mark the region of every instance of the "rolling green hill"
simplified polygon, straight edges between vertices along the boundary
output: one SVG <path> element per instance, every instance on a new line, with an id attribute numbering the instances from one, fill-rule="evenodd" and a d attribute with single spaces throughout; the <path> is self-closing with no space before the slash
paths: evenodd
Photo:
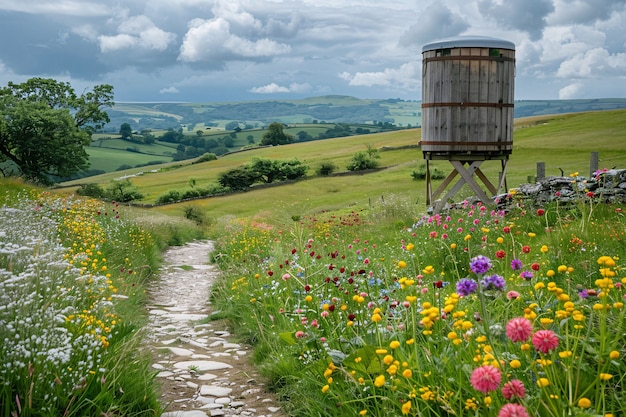
<path id="1" fill-rule="evenodd" d="M 425 162 L 417 145 L 421 137 L 420 128 L 397 131 L 255 149 L 226 155 L 214 161 L 197 164 L 186 161 L 146 168 L 136 168 L 89 178 L 89 182 L 107 186 L 114 178 L 126 177 L 144 193 L 145 197 L 141 202 L 150 204 L 167 191 L 189 189 L 191 179 L 195 180 L 196 187 L 206 187 L 215 183 L 220 173 L 249 162 L 254 158 L 285 160 L 297 158 L 310 168 L 306 180 L 269 188 L 253 187 L 251 191 L 158 207 L 154 210 L 179 214 L 186 205 L 196 207 L 214 217 L 232 214 L 243 217 L 290 216 L 322 210 L 334 210 L 364 207 L 389 195 L 401 195 L 425 209 L 425 182 L 412 180 L 411 173 Z M 517 120 L 514 135 L 514 148 L 507 171 L 508 187 L 516 187 L 535 175 L 537 162 L 545 162 L 547 175 L 560 175 L 561 169 L 566 175 L 576 171 L 588 176 L 590 152 L 599 152 L 601 167 L 626 167 L 626 110 L 607 111 L 523 118 Z M 329 177 L 315 177 L 315 168 L 323 162 L 331 162 L 344 172 L 347 163 L 356 152 L 365 150 L 368 145 L 380 150 L 382 170 L 358 175 L 340 175 Z M 481 168 L 490 179 L 495 180 L 501 167 L 498 161 L 486 161 Z M 448 174 L 452 167 L 445 161 L 436 161 L 434 167 Z M 83 179 L 63 184 L 68 192 L 74 192 Z M 263 207 L 272 207 L 272 214 Z M 468 191 L 462 191 L 459 196 L 467 195 Z"/>

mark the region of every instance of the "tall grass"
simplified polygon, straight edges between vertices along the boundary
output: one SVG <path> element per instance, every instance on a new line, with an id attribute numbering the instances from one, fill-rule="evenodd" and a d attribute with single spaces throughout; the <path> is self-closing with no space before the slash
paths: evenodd
<path id="1" fill-rule="evenodd" d="M 158 268 L 162 249 L 174 240 L 188 240 L 199 231 L 182 220 L 167 223 L 153 219 L 139 227 L 118 204 L 72 198 L 62 198 L 17 182 L 2 181 L 3 191 L 0 200 L 0 348 L 0 416 L 98 416 L 102 415 L 147 416 L 159 415 L 161 407 L 148 352 L 142 348 L 143 328 L 146 322 L 145 305 L 146 285 Z M 149 230 L 160 230 L 158 235 Z"/>
<path id="2" fill-rule="evenodd" d="M 415 214 L 400 196 L 372 205 L 371 209 L 340 214 L 319 212 L 279 228 L 264 224 L 223 219 L 215 260 L 225 273 L 214 291 L 214 303 L 229 317 L 240 335 L 255 346 L 254 358 L 293 416 L 397 415 L 434 416 L 468 415 L 499 416 L 625 415 L 626 399 L 622 386 L 626 378 L 626 327 L 624 303 L 626 279 L 622 257 L 626 250 L 624 206 L 597 206 L 587 198 L 574 207 L 524 207 L 522 202 L 508 214 L 480 205 L 469 204 L 448 214 L 417 218 L 414 227 L 403 220 Z"/>

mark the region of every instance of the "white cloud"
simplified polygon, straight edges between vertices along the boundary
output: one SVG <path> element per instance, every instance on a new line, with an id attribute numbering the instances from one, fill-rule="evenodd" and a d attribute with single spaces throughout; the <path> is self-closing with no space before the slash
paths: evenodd
<path id="1" fill-rule="evenodd" d="M 583 88 L 584 84 L 580 82 L 576 82 L 571 84 L 570 84 L 563 88 L 559 90 L 559 99 L 563 100 L 576 98 L 578 94 Z"/>
<path id="2" fill-rule="evenodd" d="M 177 87 L 169 86 L 171 87 L 163 88 L 160 91 L 159 89 L 159 93 L 164 94 L 175 94 L 180 92 Z"/>
<path id="3" fill-rule="evenodd" d="M 264 86 L 251 88 L 249 91 L 253 93 L 262 94 L 287 93 L 298 93 L 307 92 L 311 90 L 310 84 L 306 83 L 293 83 L 288 86 L 290 87 L 280 86 L 275 83 L 271 83 Z"/>
<path id="4" fill-rule="evenodd" d="M 73 33 L 78 35 L 81 37 L 90 41 L 97 41 L 98 37 L 98 33 L 96 29 L 93 25 L 87 24 L 83 24 L 73 28 L 72 31 Z"/>
<path id="5" fill-rule="evenodd" d="M 626 73 L 626 53 L 610 54 L 604 48 L 595 48 L 583 53 L 579 53 L 562 62 L 556 74 L 557 77 L 566 79 L 577 78 L 600 78 L 610 76 L 624 77 Z"/>
<path id="6" fill-rule="evenodd" d="M 410 62 L 400 66 L 399 68 L 386 68 L 382 71 L 374 72 L 357 72 L 353 75 L 349 73 L 345 72 L 339 74 L 339 78 L 346 80 L 350 86 L 363 86 L 367 87 L 378 86 L 389 86 L 405 88 L 414 92 L 421 84 L 421 62 Z"/>
<path id="7" fill-rule="evenodd" d="M 180 50 L 179 60 L 185 62 L 210 61 L 216 59 L 232 59 L 265 58 L 288 53 L 291 49 L 289 45 L 284 44 L 265 38 L 254 41 L 232 34 L 230 23 L 222 18 L 208 20 L 196 19 L 191 21 Z"/>
<path id="8" fill-rule="evenodd" d="M 175 42 L 176 36 L 174 33 L 167 32 L 155 26 L 151 19 L 145 16 L 141 15 L 124 19 L 118 26 L 119 35 L 102 35 L 98 37 L 101 51 L 104 53 L 136 47 L 141 49 L 163 51 L 167 49 L 169 45 Z"/>

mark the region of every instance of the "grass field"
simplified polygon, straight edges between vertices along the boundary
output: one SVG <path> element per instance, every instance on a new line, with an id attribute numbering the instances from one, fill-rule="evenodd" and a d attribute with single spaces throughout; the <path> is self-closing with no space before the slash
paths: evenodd
<path id="1" fill-rule="evenodd" d="M 421 137 L 421 128 L 265 148 L 230 154 L 208 163 L 192 164 L 188 161 L 165 165 L 179 167 L 165 172 L 144 174 L 131 180 L 145 195 L 144 203 L 153 203 L 158 196 L 172 189 L 187 190 L 190 178 L 196 179 L 196 187 L 205 187 L 215 183 L 220 173 L 249 162 L 254 158 L 285 160 L 296 158 L 309 167 L 308 179 L 291 184 L 271 188 L 255 189 L 242 193 L 159 207 L 153 210 L 180 215 L 184 207 L 191 206 L 201 209 L 214 219 L 229 214 L 244 217 L 257 217 L 261 219 L 279 207 L 286 218 L 319 211 L 365 207 L 373 202 L 393 194 L 409 196 L 420 208 L 425 210 L 426 182 L 412 180 L 411 173 L 424 163 L 422 154 L 416 146 Z M 517 119 L 514 135 L 514 149 L 509 161 L 506 184 L 510 188 L 526 182 L 535 175 L 537 162 L 545 162 L 547 176 L 579 172 L 583 175 L 589 175 L 590 152 L 599 152 L 600 167 L 626 166 L 626 110 L 596 112 Z M 333 162 L 342 172 L 355 152 L 364 151 L 368 145 L 380 150 L 382 171 L 367 174 L 322 178 L 314 177 L 315 168 L 322 162 Z M 145 172 L 146 168 L 128 170 L 89 178 L 89 182 L 106 185 L 115 177 Z M 500 161 L 485 161 L 480 169 L 495 183 L 500 169 Z M 453 169 L 446 161 L 436 161 L 433 166 L 447 174 Z M 78 184 L 86 181 L 82 180 L 68 183 L 67 192 L 73 192 Z M 468 190 L 460 190 L 459 197 L 471 195 Z"/>

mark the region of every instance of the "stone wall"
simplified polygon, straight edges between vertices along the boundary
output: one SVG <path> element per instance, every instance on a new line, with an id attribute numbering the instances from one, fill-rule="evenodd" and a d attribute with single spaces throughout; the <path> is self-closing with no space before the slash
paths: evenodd
<path id="1" fill-rule="evenodd" d="M 523 184 L 516 188 L 512 189 L 510 193 L 496 196 L 495 200 L 500 208 L 506 208 L 512 201 L 520 199 L 530 202 L 534 205 L 539 206 L 554 202 L 569 204 L 579 199 L 590 198 L 603 203 L 626 204 L 626 169 L 599 170 L 590 178 L 578 176 L 557 177 L 553 176 L 542 179 L 533 184 Z"/>

